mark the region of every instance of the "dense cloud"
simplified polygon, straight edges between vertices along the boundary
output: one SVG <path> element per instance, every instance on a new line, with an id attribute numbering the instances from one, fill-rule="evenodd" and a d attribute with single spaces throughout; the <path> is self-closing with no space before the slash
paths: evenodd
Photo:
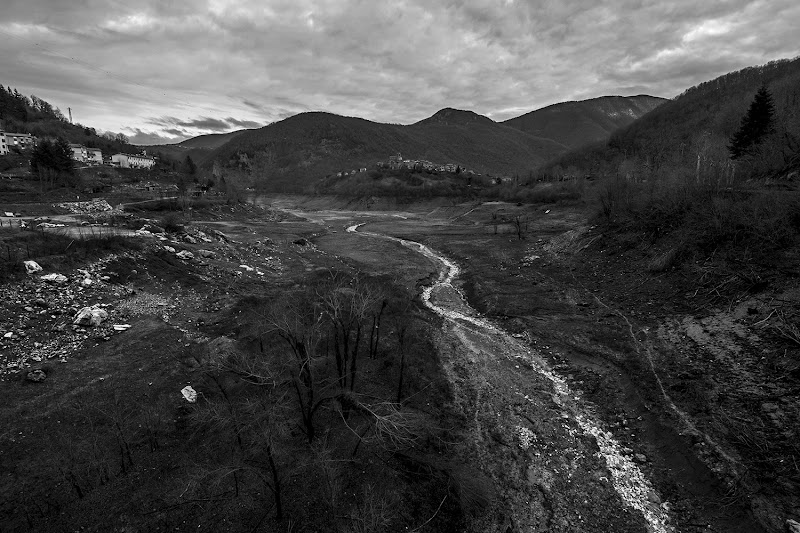
<path id="1" fill-rule="evenodd" d="M 81 122 L 111 129 L 126 127 L 163 137 L 169 128 L 190 135 L 259 126 L 302 111 L 321 110 L 386 122 L 413 123 L 446 106 L 470 109 L 499 121 L 559 101 L 613 94 L 650 94 L 668 97 L 728 71 L 800 54 L 795 26 L 800 17 L 800 5 L 794 0 L 700 2 L 684 0 L 670 2 L 554 0 L 535 2 L 519 0 L 395 0 L 383 3 L 354 0 L 211 0 L 191 2 L 84 0 L 82 9 L 58 0 L 6 0 L 0 15 L 0 37 L 4 38 L 4 52 L 0 57 L 1 82 L 38 95 L 79 114 Z"/>

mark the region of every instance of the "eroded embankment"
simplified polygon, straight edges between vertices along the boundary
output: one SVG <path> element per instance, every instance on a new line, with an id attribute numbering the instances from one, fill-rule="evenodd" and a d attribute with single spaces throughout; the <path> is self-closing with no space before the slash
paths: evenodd
<path id="1" fill-rule="evenodd" d="M 668 532 L 673 530 L 669 525 L 669 518 L 664 506 L 654 497 L 655 491 L 641 469 L 633 462 L 610 432 L 604 429 L 590 407 L 547 364 L 542 357 L 527 346 L 481 316 L 468 304 L 459 290 L 452 284 L 461 272 L 457 264 L 429 247 L 419 243 L 371 232 L 357 231 L 363 223 L 349 226 L 346 231 L 370 237 L 388 239 L 414 250 L 442 266 L 437 280 L 423 290 L 422 297 L 424 304 L 434 313 L 440 316 L 451 326 L 455 336 L 464 348 L 471 352 L 495 358 L 504 358 L 525 362 L 550 383 L 552 399 L 562 414 L 575 422 L 583 434 L 594 438 L 599 448 L 599 452 L 610 474 L 612 486 L 625 505 L 640 512 L 645 519 L 651 532 Z"/>

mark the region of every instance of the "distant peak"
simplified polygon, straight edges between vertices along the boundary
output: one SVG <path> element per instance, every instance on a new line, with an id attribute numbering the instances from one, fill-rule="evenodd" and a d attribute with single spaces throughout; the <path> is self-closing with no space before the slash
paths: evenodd
<path id="1" fill-rule="evenodd" d="M 430 123 L 453 124 L 460 125 L 478 123 L 495 123 L 492 119 L 468 110 L 461 110 L 447 107 L 440 110 L 430 117 L 417 123 Z"/>

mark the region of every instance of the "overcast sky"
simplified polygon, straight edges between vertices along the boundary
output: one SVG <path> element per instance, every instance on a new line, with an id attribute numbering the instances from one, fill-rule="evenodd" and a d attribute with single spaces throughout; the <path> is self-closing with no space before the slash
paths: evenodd
<path id="1" fill-rule="evenodd" d="M 43 98 L 65 112 L 71 107 L 75 121 L 105 131 L 126 133 L 139 144 L 175 142 L 200 134 L 261 126 L 303 111 L 320 110 L 382 122 L 413 123 L 445 107 L 468 109 L 501 121 L 556 102 L 608 95 L 647 94 L 671 98 L 691 86 L 733 70 L 800 55 L 800 2 L 796 0 L 730 1 L 452 0 L 2 0 L 0 11 L 0 83 Z"/>

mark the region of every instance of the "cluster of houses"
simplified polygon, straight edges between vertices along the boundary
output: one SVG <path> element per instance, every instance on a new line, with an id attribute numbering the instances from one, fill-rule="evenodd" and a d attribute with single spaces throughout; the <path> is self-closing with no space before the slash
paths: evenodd
<path id="1" fill-rule="evenodd" d="M 91 148 L 78 144 L 69 144 L 72 154 L 72 159 L 77 162 L 89 165 L 99 165 L 106 164 L 123 168 L 151 169 L 155 164 L 156 158 L 147 155 L 144 151 L 140 154 L 132 154 L 118 153 L 104 158 L 102 151 L 97 148 Z M 36 145 L 36 138 L 28 133 L 19 133 L 7 132 L 0 130 L 0 156 L 7 155 L 13 148 L 26 149 Z"/>
<path id="2" fill-rule="evenodd" d="M 379 161 L 376 166 L 385 168 L 396 169 L 407 168 L 417 170 L 422 170 L 454 173 L 458 171 L 462 171 L 467 173 L 474 174 L 474 171 L 469 171 L 454 163 L 438 164 L 425 160 L 404 159 L 400 153 L 388 157 L 388 161 Z"/>
<path id="3" fill-rule="evenodd" d="M 16 133 L 0 131 L 0 155 L 5 155 L 9 153 L 12 148 L 16 147 L 22 149 L 35 145 L 35 139 L 31 134 L 25 133 Z"/>
<path id="4" fill-rule="evenodd" d="M 155 164 L 155 158 L 146 154 L 146 151 L 139 154 L 130 154 L 118 153 L 108 157 L 104 158 L 101 150 L 96 148 L 89 148 L 79 144 L 69 144 L 72 151 L 72 158 L 77 162 L 92 165 L 106 164 L 123 168 L 138 168 L 151 169 Z"/>
<path id="5" fill-rule="evenodd" d="M 359 173 L 363 173 L 367 171 L 367 167 L 363 167 L 359 169 L 354 169 L 350 171 L 342 171 L 337 173 L 336 176 L 339 177 L 347 176 L 351 175 L 355 175 Z"/>

